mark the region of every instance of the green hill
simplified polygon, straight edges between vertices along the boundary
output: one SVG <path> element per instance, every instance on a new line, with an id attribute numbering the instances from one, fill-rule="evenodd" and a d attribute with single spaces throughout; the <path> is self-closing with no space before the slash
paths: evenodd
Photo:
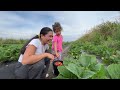
<path id="1" fill-rule="evenodd" d="M 99 25 L 96 26 L 89 31 L 90 32 L 86 34 L 74 42 L 72 44 L 70 48 L 69 54 L 70 56 L 72 55 L 75 59 L 79 58 L 78 55 L 84 52 L 86 53 L 95 55 L 101 59 L 102 59 L 103 63 L 104 63 L 108 65 L 112 63 L 118 63 L 120 62 L 119 58 L 120 58 L 119 54 L 120 46 L 120 23 L 116 21 L 114 22 L 106 21 L 108 22 L 104 22 Z"/>

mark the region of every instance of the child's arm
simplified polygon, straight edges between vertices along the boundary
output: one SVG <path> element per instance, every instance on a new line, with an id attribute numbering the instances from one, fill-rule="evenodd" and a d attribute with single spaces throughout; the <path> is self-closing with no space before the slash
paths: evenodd
<path id="1" fill-rule="evenodd" d="M 57 42 L 54 42 L 54 48 L 56 57 L 59 57 L 59 55 L 57 51 Z"/>

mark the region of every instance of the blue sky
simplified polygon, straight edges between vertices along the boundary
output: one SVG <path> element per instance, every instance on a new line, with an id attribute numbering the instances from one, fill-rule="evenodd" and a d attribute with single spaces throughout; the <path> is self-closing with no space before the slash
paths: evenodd
<path id="1" fill-rule="evenodd" d="M 64 41 L 73 41 L 77 39 L 83 35 L 90 30 L 94 26 L 106 21 L 115 21 L 116 18 L 120 17 L 120 13 L 117 11 L 0 11 L 0 37 L 5 38 L 14 38 L 18 39 L 23 38 L 30 38 L 35 35 L 38 34 L 39 34 L 41 28 L 44 27 L 48 26 L 48 27 L 52 28 L 52 24 L 57 21 L 58 22 L 60 22 L 63 28 L 63 30 L 62 34 L 64 38 Z"/>

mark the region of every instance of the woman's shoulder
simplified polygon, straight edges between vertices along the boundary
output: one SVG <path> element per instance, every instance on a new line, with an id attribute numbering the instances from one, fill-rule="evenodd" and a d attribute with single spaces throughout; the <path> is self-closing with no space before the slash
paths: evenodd
<path id="1" fill-rule="evenodd" d="M 34 39 L 30 41 L 34 43 L 39 43 L 41 41 L 38 39 Z"/>
<path id="2" fill-rule="evenodd" d="M 40 40 L 38 39 L 34 39 L 30 41 L 34 41 L 38 42 Z"/>
<path id="3" fill-rule="evenodd" d="M 32 41 L 28 44 L 39 45 L 40 44 L 40 40 L 38 39 L 35 39 L 31 40 Z"/>

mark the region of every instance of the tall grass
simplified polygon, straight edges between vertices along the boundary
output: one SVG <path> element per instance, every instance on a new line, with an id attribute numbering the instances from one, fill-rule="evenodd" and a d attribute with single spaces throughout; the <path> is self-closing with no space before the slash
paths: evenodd
<path id="1" fill-rule="evenodd" d="M 23 40 L 25 39 L 18 39 L 20 40 L 12 39 L 4 39 L 0 38 L 0 44 L 24 44 L 27 40 L 28 39 Z"/>
<path id="2" fill-rule="evenodd" d="M 98 25 L 91 29 L 91 32 L 90 32 L 86 34 L 77 41 L 88 42 L 90 42 L 96 45 L 101 45 L 99 44 L 103 45 L 107 45 L 106 46 L 118 49 L 120 48 L 120 23 L 116 21 L 114 22 L 106 21 L 108 22 L 104 22 Z"/>

